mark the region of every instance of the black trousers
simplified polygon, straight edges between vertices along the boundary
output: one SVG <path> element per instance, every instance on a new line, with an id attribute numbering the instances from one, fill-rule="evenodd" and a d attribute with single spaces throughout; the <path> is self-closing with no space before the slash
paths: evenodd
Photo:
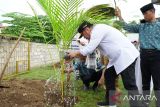
<path id="1" fill-rule="evenodd" d="M 96 72 L 96 71 L 92 69 L 88 69 L 91 71 L 89 72 L 94 72 L 89 76 L 87 76 L 83 77 L 85 76 L 81 77 L 81 78 L 83 82 L 84 85 L 89 88 L 90 83 L 93 82 L 95 83 L 93 84 L 92 89 L 95 90 L 96 89 L 98 85 L 98 81 L 100 80 L 102 74 L 102 70 Z"/>
<path id="2" fill-rule="evenodd" d="M 135 74 L 135 62 L 134 62 L 129 66 L 125 69 L 125 70 L 120 73 L 120 75 L 121 75 L 124 86 L 124 88 L 128 91 L 128 95 L 137 95 L 138 93 L 138 89 L 136 85 Z M 106 93 L 105 97 L 106 99 L 107 104 L 110 105 L 115 105 L 116 101 L 115 102 L 112 98 L 115 94 L 116 87 L 115 86 L 115 81 L 118 76 L 116 73 L 114 66 L 111 67 L 107 69 L 106 70 L 104 75 L 105 77 Z M 139 104 L 135 101 L 130 100 L 130 106 L 133 107 L 137 107 L 138 105 Z"/>
<path id="3" fill-rule="evenodd" d="M 141 49 L 140 57 L 141 59 L 141 64 L 142 80 L 142 84 L 143 92 L 144 96 L 149 95 L 150 95 L 150 88 L 151 76 L 152 76 L 154 87 L 155 95 L 157 99 L 156 103 L 156 107 L 160 107 L 160 51 L 156 50 L 146 49 Z"/>

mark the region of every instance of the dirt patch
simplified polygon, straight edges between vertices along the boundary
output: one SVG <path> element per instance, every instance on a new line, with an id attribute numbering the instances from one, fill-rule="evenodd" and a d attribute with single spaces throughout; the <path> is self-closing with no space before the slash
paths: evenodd
<path id="1" fill-rule="evenodd" d="M 0 88 L 0 107 L 45 107 L 44 94 L 44 87 L 45 81 L 39 80 L 18 80 L 12 79 L 14 80 L 4 81 L 3 80 L 3 84 L 6 84 L 4 85 L 11 87 L 9 88 Z"/>

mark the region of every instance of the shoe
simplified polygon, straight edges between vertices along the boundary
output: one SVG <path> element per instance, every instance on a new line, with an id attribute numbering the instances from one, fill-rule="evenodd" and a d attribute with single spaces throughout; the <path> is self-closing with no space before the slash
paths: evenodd
<path id="1" fill-rule="evenodd" d="M 97 102 L 97 106 L 100 107 L 118 107 L 115 105 L 108 105 L 108 103 L 106 102 Z"/>
<path id="2" fill-rule="evenodd" d="M 149 107 L 149 103 L 145 102 L 144 101 L 142 105 L 144 106 L 142 107 Z"/>

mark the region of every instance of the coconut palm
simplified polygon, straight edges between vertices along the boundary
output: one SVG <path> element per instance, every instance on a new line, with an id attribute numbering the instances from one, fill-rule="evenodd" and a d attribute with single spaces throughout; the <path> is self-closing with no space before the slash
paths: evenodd
<path id="1" fill-rule="evenodd" d="M 90 9 L 87 11 L 86 12 L 78 8 L 82 5 L 83 0 L 38 0 L 39 3 L 42 7 L 48 16 L 52 26 L 53 30 L 53 36 L 55 36 L 56 40 L 57 43 L 56 43 L 60 50 L 68 49 L 72 40 L 72 39 L 77 32 L 77 29 L 80 23 L 82 23 L 83 20 L 87 20 L 87 21 L 95 23 L 100 22 L 106 22 L 112 18 L 110 17 L 108 17 L 107 14 L 111 15 L 111 14 L 113 11 L 114 10 L 110 8 L 107 10 L 108 9 L 104 9 L 108 7 L 108 5 L 104 5 L 96 7 L 97 8 Z M 61 84 L 62 96 L 62 100 L 63 102 L 64 92 L 64 62 L 62 58 L 61 63 L 62 67 L 61 72 Z M 60 42 L 62 43 L 60 46 Z M 98 12 L 97 10 L 98 8 Z M 100 8 L 101 7 L 103 8 Z"/>
<path id="2" fill-rule="evenodd" d="M 83 0 L 38 0 L 39 3 L 42 7 L 48 16 L 52 26 L 53 30 L 53 36 L 55 36 L 56 40 L 57 43 L 56 43 L 60 50 L 60 51 L 65 49 L 69 48 L 69 45 L 73 36 L 76 34 L 76 30 L 79 24 L 82 22 L 83 18 L 83 11 L 79 11 L 78 8 L 81 5 L 82 1 Z M 64 100 L 64 61 L 62 58 L 61 63 L 61 85 L 62 99 L 62 103 Z M 60 42 L 62 42 L 61 47 L 59 46 L 60 44 Z"/>

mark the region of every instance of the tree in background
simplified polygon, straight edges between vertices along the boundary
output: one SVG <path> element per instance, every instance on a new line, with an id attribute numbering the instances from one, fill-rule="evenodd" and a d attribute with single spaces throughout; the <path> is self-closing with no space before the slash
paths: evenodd
<path id="1" fill-rule="evenodd" d="M 4 34 L 8 34 L 16 36 L 18 36 L 19 32 L 25 27 L 26 27 L 26 31 L 24 33 L 24 37 L 26 38 L 30 38 L 31 40 L 31 41 L 35 42 L 39 42 L 43 43 L 45 42 L 44 39 L 46 39 L 46 42 L 55 43 L 55 39 L 53 35 L 52 34 L 53 30 L 51 26 L 51 22 L 50 24 L 49 20 L 47 16 L 41 16 L 43 15 L 38 16 L 38 18 L 42 23 L 42 25 L 45 31 L 44 30 L 44 35 L 41 31 L 41 29 L 39 25 L 35 16 L 31 16 L 26 14 L 14 12 L 10 13 L 8 13 L 3 15 L 4 17 L 8 17 L 12 19 L 10 20 L 6 20 L 2 21 L 2 23 L 6 23 L 10 25 L 5 29 L 1 32 Z M 53 41 L 50 41 L 51 40 Z"/>

